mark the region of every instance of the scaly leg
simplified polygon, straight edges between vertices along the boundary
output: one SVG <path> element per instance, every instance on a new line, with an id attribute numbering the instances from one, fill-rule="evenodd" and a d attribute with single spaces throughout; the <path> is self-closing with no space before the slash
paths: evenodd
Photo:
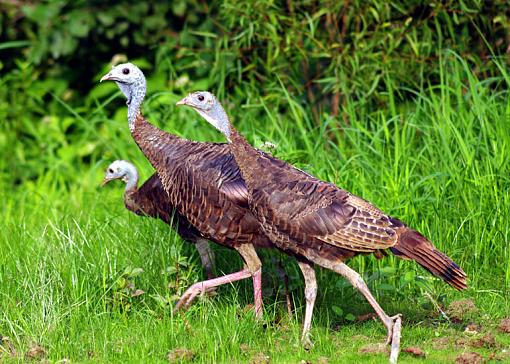
<path id="1" fill-rule="evenodd" d="M 261 275 L 261 263 L 252 245 L 250 244 L 244 244 L 236 249 L 243 258 L 247 266 L 247 268 L 237 272 L 220 277 L 193 284 L 181 297 L 175 307 L 176 312 L 177 311 L 182 308 L 187 309 L 196 296 L 205 292 L 213 287 L 216 287 L 225 284 L 252 277 L 254 290 L 255 311 L 257 319 L 261 317 L 262 311 L 262 298 Z"/>
<path id="2" fill-rule="evenodd" d="M 262 296 L 262 264 L 252 244 L 244 244 L 236 248 L 236 249 L 242 257 L 246 264 L 248 269 L 252 274 L 254 294 L 255 315 L 258 320 L 262 317 L 262 309 L 263 305 Z"/>
<path id="3" fill-rule="evenodd" d="M 298 264 L 301 270 L 304 277 L 305 283 L 305 296 L 306 302 L 305 317 L 303 326 L 303 330 L 301 340 L 304 348 L 308 350 L 312 348 L 313 344 L 310 337 L 310 332 L 312 316 L 315 302 L 317 294 L 317 285 L 315 271 L 313 263 L 306 260 L 298 260 Z"/>
<path id="4" fill-rule="evenodd" d="M 187 309 L 191 303 L 198 294 L 202 294 L 206 292 L 210 289 L 214 287 L 244 279 L 251 277 L 253 275 L 249 269 L 243 269 L 243 270 L 220 277 L 196 283 L 189 287 L 181 297 L 175 307 L 175 311 L 178 311 L 181 307 Z"/>
<path id="5" fill-rule="evenodd" d="M 394 325 L 398 321 L 400 324 L 401 317 L 400 313 L 391 317 L 386 314 L 372 295 L 368 287 L 360 275 L 355 271 L 343 263 L 332 265 L 331 269 L 348 279 L 349 281 L 356 289 L 362 293 L 371 305 L 387 329 L 387 338 L 386 343 L 389 344 L 394 340 L 398 340 L 400 343 L 400 325 Z"/>
<path id="6" fill-rule="evenodd" d="M 195 243 L 196 248 L 198 252 L 203 266 L 206 272 L 207 278 L 211 279 L 215 277 L 214 270 L 214 253 L 211 248 L 208 240 L 202 238 L 198 238 Z"/>

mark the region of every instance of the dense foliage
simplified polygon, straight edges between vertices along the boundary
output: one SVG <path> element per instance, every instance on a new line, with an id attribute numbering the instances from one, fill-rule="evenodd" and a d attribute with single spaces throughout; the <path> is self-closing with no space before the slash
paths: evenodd
<path id="1" fill-rule="evenodd" d="M 221 98 L 235 99 L 256 108 L 262 116 L 265 108 L 284 113 L 295 113 L 297 109 L 289 106 L 285 93 L 289 93 L 303 111 L 311 116 L 311 126 L 320 125 L 324 111 L 333 117 L 332 127 L 349 125 L 348 108 L 354 108 L 362 114 L 381 108 L 395 112 L 394 104 L 412 99 L 414 90 L 440 81 L 439 66 L 442 59 L 454 57 L 443 50 L 450 49 L 466 60 L 475 74 L 484 79 L 500 73 L 489 57 L 505 54 L 509 32 L 508 7 L 505 1 L 484 2 L 470 1 L 437 2 L 425 5 L 419 1 L 392 2 L 360 1 L 215 1 L 132 2 L 120 1 L 110 4 L 102 2 L 53 0 L 38 2 L 3 2 L 0 8 L 0 119 L 5 121 L 0 132 L 0 147 L 14 158 L 0 162 L 11 174 L 14 183 L 39 177 L 44 169 L 29 164 L 40 156 L 56 155 L 71 162 L 90 162 L 106 151 L 99 143 L 83 136 L 84 129 L 93 132 L 80 119 L 94 120 L 90 106 L 106 94 L 95 85 L 108 63 L 130 59 L 145 67 L 151 77 L 150 92 L 174 90 L 177 94 L 199 88 L 214 89 Z M 69 106 L 77 114 L 69 115 Z"/>

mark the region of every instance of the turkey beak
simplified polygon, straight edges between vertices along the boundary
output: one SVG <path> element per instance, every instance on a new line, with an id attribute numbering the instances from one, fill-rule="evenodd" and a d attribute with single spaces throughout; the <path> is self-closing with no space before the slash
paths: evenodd
<path id="1" fill-rule="evenodd" d="M 103 187 L 111 181 L 112 179 L 105 176 L 101 184 L 101 187 Z"/>
<path id="2" fill-rule="evenodd" d="M 109 73 L 108 73 L 101 78 L 100 81 L 101 82 L 109 80 L 112 80 L 112 76 L 110 71 Z"/>
<path id="3" fill-rule="evenodd" d="M 185 97 L 176 103 L 177 106 L 184 105 L 189 105 L 189 100 L 187 95 L 186 97 Z"/>

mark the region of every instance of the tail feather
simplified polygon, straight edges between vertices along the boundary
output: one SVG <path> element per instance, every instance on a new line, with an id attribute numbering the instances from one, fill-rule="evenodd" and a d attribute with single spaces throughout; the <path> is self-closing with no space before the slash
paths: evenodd
<path id="1" fill-rule="evenodd" d="M 450 285 L 459 290 L 467 288 L 466 280 L 467 276 L 461 268 L 447 256 L 435 248 L 432 243 L 418 232 L 406 227 L 402 227 L 397 244 L 390 249 L 392 253 L 403 258 L 412 259 L 436 276 L 441 278 Z"/>

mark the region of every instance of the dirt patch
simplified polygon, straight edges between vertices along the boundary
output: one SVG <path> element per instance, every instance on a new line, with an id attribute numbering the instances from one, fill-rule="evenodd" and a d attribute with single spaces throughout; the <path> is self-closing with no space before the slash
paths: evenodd
<path id="1" fill-rule="evenodd" d="M 498 328 L 501 332 L 510 334 L 510 318 L 505 318 L 501 320 L 499 325 Z"/>
<path id="2" fill-rule="evenodd" d="M 468 352 L 460 355 L 455 359 L 455 363 L 458 364 L 478 364 L 483 363 L 484 359 L 483 356 L 475 352 Z"/>
<path id="3" fill-rule="evenodd" d="M 455 340 L 455 345 L 454 343 L 455 348 L 460 349 L 467 348 L 469 345 L 470 347 L 470 341 L 468 338 L 464 337 L 460 337 Z"/>
<path id="4" fill-rule="evenodd" d="M 456 349 L 479 348 L 494 348 L 498 347 L 494 333 L 488 332 L 482 335 L 478 334 L 474 337 L 465 337 L 465 336 L 455 339 L 454 345 Z"/>
<path id="5" fill-rule="evenodd" d="M 482 338 L 475 339 L 471 341 L 471 346 L 477 348 L 481 348 L 483 347 L 488 348 L 492 348 L 496 347 L 496 341 L 494 336 L 492 333 L 488 333 L 481 337 Z"/>
<path id="6" fill-rule="evenodd" d="M 462 322 L 468 319 L 473 318 L 478 311 L 478 309 L 472 299 L 462 299 L 464 300 L 453 301 L 449 306 L 446 312 L 452 321 L 457 322 Z"/>
<path id="7" fill-rule="evenodd" d="M 269 364 L 270 362 L 270 357 L 267 355 L 261 352 L 254 354 L 250 361 L 250 364 Z"/>
<path id="8" fill-rule="evenodd" d="M 425 357 L 426 355 L 424 351 L 421 348 L 417 347 L 406 347 L 401 351 L 407 353 L 415 357 Z"/>
<path id="9" fill-rule="evenodd" d="M 317 359 L 317 364 L 327 364 L 329 363 L 329 359 L 326 357 L 322 356 Z"/>
<path id="10" fill-rule="evenodd" d="M 493 352 L 489 354 L 488 359 L 488 360 L 503 361 L 508 361 L 506 360 L 510 359 L 510 351 L 506 350 L 502 350 L 501 352 Z"/>
<path id="11" fill-rule="evenodd" d="M 43 359 L 46 355 L 46 350 L 41 346 L 37 344 L 33 343 L 32 343 L 29 348 L 25 354 L 25 357 L 30 360 L 38 360 Z"/>
<path id="12" fill-rule="evenodd" d="M 481 332 L 482 331 L 482 327 L 481 326 L 474 323 L 471 323 L 467 325 L 463 333 L 475 335 Z"/>
<path id="13" fill-rule="evenodd" d="M 243 343 L 239 345 L 239 348 L 241 352 L 242 353 L 246 355 L 247 354 L 251 351 L 249 345 L 245 343 Z"/>
<path id="14" fill-rule="evenodd" d="M 376 320 L 377 318 L 376 314 L 372 313 L 366 313 L 368 314 L 361 315 L 356 318 L 358 322 L 364 322 L 370 320 Z"/>
<path id="15" fill-rule="evenodd" d="M 167 354 L 167 360 L 171 363 L 177 363 L 181 362 L 190 361 L 194 358 L 195 354 L 193 351 L 185 348 L 176 348 L 172 350 Z"/>
<path id="16" fill-rule="evenodd" d="M 382 353 L 386 354 L 389 353 L 389 346 L 383 343 L 379 343 L 375 344 L 369 344 L 364 346 L 359 349 L 359 353 L 364 354 L 378 354 Z"/>

